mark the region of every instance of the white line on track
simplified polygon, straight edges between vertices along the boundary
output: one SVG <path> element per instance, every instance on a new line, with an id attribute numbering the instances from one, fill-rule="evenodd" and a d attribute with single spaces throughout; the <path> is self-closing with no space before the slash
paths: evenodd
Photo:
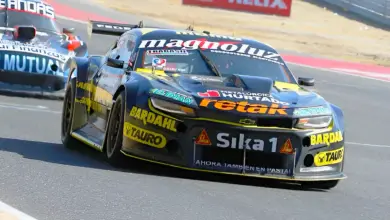
<path id="1" fill-rule="evenodd" d="M 0 201 L 0 219 L 3 220 L 37 220 L 37 219 L 30 216 L 8 205 Z"/>
<path id="2" fill-rule="evenodd" d="M 0 102 L 0 108 L 12 109 L 28 111 L 42 112 L 49 113 L 57 114 L 61 114 L 61 111 L 56 111 L 52 110 L 45 106 L 35 105 L 25 105 L 13 103 L 10 103 Z"/>
<path id="3" fill-rule="evenodd" d="M 350 142 L 345 142 L 346 144 L 360 146 L 376 147 L 381 148 L 390 148 L 390 146 L 389 145 L 385 145 L 369 144 L 362 143 Z"/>
<path id="4" fill-rule="evenodd" d="M 62 19 L 62 20 L 66 20 L 78 23 L 87 24 L 89 23 L 86 21 L 79 20 L 70 18 L 65 16 L 60 15 L 56 15 L 56 17 Z"/>
<path id="5" fill-rule="evenodd" d="M 384 82 L 389 83 L 390 81 L 386 80 L 383 80 L 378 78 L 374 78 L 372 77 L 359 75 L 345 72 L 339 71 L 332 69 L 323 68 L 315 67 L 307 65 L 295 63 L 286 61 L 286 63 L 290 64 L 291 65 L 299 66 L 312 69 L 320 70 L 345 75 L 357 77 L 368 79 Z"/>

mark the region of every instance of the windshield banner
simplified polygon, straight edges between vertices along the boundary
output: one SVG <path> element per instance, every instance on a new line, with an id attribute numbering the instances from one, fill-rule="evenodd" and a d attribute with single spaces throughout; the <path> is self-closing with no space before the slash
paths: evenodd
<path id="1" fill-rule="evenodd" d="M 228 54 L 238 56 L 245 56 L 255 58 L 260 58 L 260 59 L 278 63 L 278 64 L 283 65 L 282 59 L 278 53 L 272 51 L 268 51 L 261 49 L 253 47 L 248 44 L 242 44 L 239 42 L 222 41 L 218 41 L 212 42 L 205 39 L 188 40 L 174 39 L 167 40 L 165 39 L 158 39 L 154 40 L 143 40 L 138 47 L 142 49 L 147 48 L 153 49 L 153 51 L 156 51 L 164 49 L 193 50 L 198 50 L 196 49 L 205 50 L 210 50 L 210 52 L 215 53 Z"/>

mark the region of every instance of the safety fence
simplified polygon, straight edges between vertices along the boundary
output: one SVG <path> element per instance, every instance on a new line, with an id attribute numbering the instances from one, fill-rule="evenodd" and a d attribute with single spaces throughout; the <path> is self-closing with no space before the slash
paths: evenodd
<path id="1" fill-rule="evenodd" d="M 390 26 L 390 0 L 319 0 L 324 2 L 341 7 L 346 10 L 353 12 L 361 16 L 369 19 L 381 24 L 385 25 Z"/>

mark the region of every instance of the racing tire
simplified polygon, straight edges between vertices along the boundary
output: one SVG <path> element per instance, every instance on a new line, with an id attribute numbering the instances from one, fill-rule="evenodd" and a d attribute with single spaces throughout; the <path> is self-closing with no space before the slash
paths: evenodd
<path id="1" fill-rule="evenodd" d="M 67 85 L 65 92 L 65 96 L 64 97 L 62 114 L 61 125 L 61 140 L 64 146 L 69 149 L 74 149 L 78 148 L 81 144 L 79 141 L 71 136 L 71 125 L 73 121 L 73 111 L 74 105 L 76 84 L 75 79 L 72 79 Z"/>
<path id="2" fill-rule="evenodd" d="M 117 97 L 112 107 L 108 124 L 106 137 L 106 141 L 105 152 L 106 158 L 109 164 L 113 165 L 115 167 L 124 167 L 126 164 L 128 158 L 121 152 L 123 140 L 124 115 L 125 109 L 125 102 L 124 91 L 122 91 Z"/>
<path id="3" fill-rule="evenodd" d="M 333 188 L 337 186 L 339 182 L 339 180 L 330 180 L 326 181 L 320 181 L 304 182 L 300 184 L 305 188 L 321 189 L 328 190 Z"/>

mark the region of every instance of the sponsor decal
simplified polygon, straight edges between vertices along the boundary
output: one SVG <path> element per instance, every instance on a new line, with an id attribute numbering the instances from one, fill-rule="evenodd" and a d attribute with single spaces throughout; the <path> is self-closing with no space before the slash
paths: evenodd
<path id="1" fill-rule="evenodd" d="M 194 36 L 205 37 L 218 38 L 232 40 L 242 41 L 242 38 L 231 36 L 227 36 L 211 34 L 202 33 L 190 31 L 178 31 L 175 33 L 179 35 Z"/>
<path id="2" fill-rule="evenodd" d="M 247 166 L 249 165 L 244 166 L 240 164 L 232 164 L 220 162 L 211 161 L 197 160 L 195 162 L 196 167 L 197 166 L 202 166 L 222 168 L 234 169 L 238 169 L 241 170 L 245 169 L 245 171 L 250 171 L 259 173 L 264 174 L 272 174 L 287 175 L 291 173 L 291 169 L 290 169 L 271 168 L 252 166 Z"/>
<path id="3" fill-rule="evenodd" d="M 140 42 L 139 48 L 179 48 L 189 50 L 194 50 L 198 49 L 207 50 L 211 50 L 211 52 L 222 53 L 226 53 L 234 55 L 245 56 L 255 58 L 260 58 L 265 60 L 278 62 L 280 65 L 282 60 L 279 54 L 275 52 L 268 51 L 250 46 L 249 44 L 239 44 L 239 42 L 225 42 L 219 41 L 211 42 L 204 38 L 204 39 L 183 40 L 179 39 L 170 39 L 169 41 L 165 39 L 151 40 L 144 40 Z"/>
<path id="4" fill-rule="evenodd" d="M 164 148 L 167 142 L 165 137 L 163 135 L 143 129 L 133 125 L 125 121 L 124 126 L 124 135 L 130 139 L 138 142 L 144 144 L 157 148 Z"/>
<path id="5" fill-rule="evenodd" d="M 293 114 L 295 115 L 293 116 L 309 116 L 324 115 L 328 115 L 332 113 L 330 109 L 322 106 L 317 107 L 301 108 L 299 108 L 295 109 Z"/>
<path id="6" fill-rule="evenodd" d="M 50 50 L 55 52 L 56 50 L 53 48 L 45 46 L 48 45 L 42 42 L 24 42 L 16 41 L 4 40 L 0 40 L 0 45 L 6 44 L 4 45 L 10 45 L 23 46 L 34 47 L 45 50 Z M 12 31 L 16 29 L 13 29 L 9 31 Z M 0 29 L 1 31 L 1 26 Z"/>
<path id="7" fill-rule="evenodd" d="M 166 67 L 167 61 L 166 59 L 154 58 L 152 60 L 152 67 L 160 69 L 164 69 Z"/>
<path id="8" fill-rule="evenodd" d="M 3 63 L 3 67 L 5 70 L 12 71 L 26 72 L 43 74 L 62 75 L 64 74 L 58 70 L 60 66 L 60 64 L 58 60 L 50 59 L 50 58 L 31 56 L 21 55 L 17 55 L 3 54 L 3 59 L 2 57 Z M 57 70 L 53 71 L 53 65 L 57 65 Z"/>
<path id="9" fill-rule="evenodd" d="M 336 132 L 331 132 L 318 134 L 312 135 L 310 137 L 310 144 L 311 146 L 316 145 L 325 145 L 330 146 L 328 145 L 343 141 L 343 138 L 341 130 Z"/>
<path id="10" fill-rule="evenodd" d="M 97 28 L 113 29 L 116 30 L 126 30 L 124 31 L 132 30 L 132 27 L 122 26 L 107 24 L 103 24 L 95 23 L 94 26 L 95 24 Z"/>
<path id="11" fill-rule="evenodd" d="M 195 141 L 196 144 L 199 145 L 211 145 L 211 142 L 205 129 L 203 129 Z"/>
<path id="12" fill-rule="evenodd" d="M 220 82 L 224 81 L 220 78 L 222 77 L 215 77 L 199 76 L 189 76 L 190 79 L 201 81 L 205 81 L 208 82 L 206 81 L 215 82 Z"/>
<path id="13" fill-rule="evenodd" d="M 176 120 L 160 115 L 154 113 L 144 109 L 139 108 L 135 106 L 133 106 L 130 112 L 129 116 L 139 120 L 143 122 L 144 125 L 150 124 L 175 132 L 177 132 L 176 127 Z"/>
<path id="14" fill-rule="evenodd" d="M 246 5 L 262 7 L 278 8 L 283 9 L 287 9 L 287 7 L 283 0 L 261 0 L 247 1 L 247 2 L 240 0 L 228 0 L 229 3 L 232 4 Z"/>
<path id="15" fill-rule="evenodd" d="M 323 166 L 335 164 L 339 163 L 343 161 L 344 151 L 344 147 L 338 149 L 330 151 L 320 152 L 314 156 L 314 164 L 317 166 Z"/>
<path id="16" fill-rule="evenodd" d="M 151 93 L 154 94 L 166 97 L 186 104 L 191 104 L 193 101 L 192 97 L 178 93 L 162 89 L 153 89 L 152 88 Z"/>
<path id="17" fill-rule="evenodd" d="M 234 137 L 227 133 L 219 133 L 217 134 L 217 138 L 218 144 L 217 142 L 216 146 L 221 148 L 242 149 L 257 151 L 264 151 L 264 140 L 260 139 L 254 139 L 246 137 L 245 134 L 239 134 L 239 137 Z M 269 144 L 270 142 L 272 146 L 271 148 L 271 152 L 276 152 L 277 143 L 278 139 L 274 137 L 268 140 Z"/>
<path id="18" fill-rule="evenodd" d="M 8 51 L 26 53 L 35 54 L 49 57 L 53 59 L 59 60 L 60 62 L 64 62 L 68 60 L 68 57 L 62 54 L 58 53 L 53 49 L 49 50 L 42 49 L 38 47 L 33 46 L 30 44 L 9 44 L 4 42 L 6 41 L 2 41 L 2 43 L 0 43 L 0 51 Z"/>
<path id="19" fill-rule="evenodd" d="M 276 103 L 284 105 L 288 105 L 290 104 L 286 102 L 282 102 L 273 98 L 270 94 L 261 93 L 243 92 L 232 91 L 228 91 L 220 90 L 222 91 L 216 90 L 207 90 L 207 92 L 197 92 L 198 96 L 203 97 L 219 97 L 237 99 L 265 102 Z"/>
<path id="20" fill-rule="evenodd" d="M 82 82 L 77 82 L 76 85 L 77 88 L 80 88 L 87 91 L 92 93 L 93 92 L 96 90 L 96 86 L 90 83 Z"/>
<path id="21" fill-rule="evenodd" d="M 54 11 L 53 7 L 41 1 L 36 2 L 38 1 L 18 0 L 0 0 L 0 8 L 6 8 L 14 10 L 23 11 L 48 17 L 54 19 L 55 17 Z"/>
<path id="22" fill-rule="evenodd" d="M 180 64 L 171 63 L 167 63 L 166 67 L 164 69 L 165 72 L 169 71 L 174 72 L 180 72 L 178 73 L 188 72 L 188 70 L 187 72 L 188 68 L 180 68 Z M 175 77 L 177 76 L 172 76 Z"/>
<path id="23" fill-rule="evenodd" d="M 205 7 L 211 7 L 230 10 L 239 11 L 244 11 L 257 13 L 268 14 L 273 14 L 283 16 L 290 16 L 292 4 L 292 0 L 183 0 L 183 5 L 193 5 Z"/>
<path id="24" fill-rule="evenodd" d="M 279 115 L 287 115 L 287 114 L 286 110 L 287 106 L 282 106 L 282 107 L 278 104 L 274 103 L 270 106 L 263 104 L 250 104 L 246 101 L 242 101 L 238 102 L 223 100 L 218 100 L 204 99 L 200 102 L 199 106 L 208 108 L 212 103 L 212 106 L 216 109 L 224 111 L 234 111 L 242 113 L 257 114 Z"/>
<path id="25" fill-rule="evenodd" d="M 282 146 L 279 152 L 285 154 L 290 154 L 294 153 L 294 151 L 291 140 L 289 138 Z"/>
<path id="26" fill-rule="evenodd" d="M 106 106 L 111 106 L 112 104 L 112 94 L 102 88 L 92 84 L 93 83 L 81 82 L 77 82 L 76 87 L 82 89 L 91 93 L 90 96 L 93 97 L 93 100 Z"/>
<path id="27" fill-rule="evenodd" d="M 197 96 L 204 97 L 220 97 L 220 95 L 219 91 L 215 90 L 207 90 L 207 92 L 200 92 L 196 93 L 199 95 Z"/>
<path id="28" fill-rule="evenodd" d="M 241 124 L 248 125 L 255 125 L 256 123 L 256 121 L 251 119 L 242 119 L 238 122 Z"/>
<path id="29" fill-rule="evenodd" d="M 84 104 L 87 108 L 87 112 L 90 113 L 91 111 L 91 109 L 96 112 L 103 112 L 101 105 L 97 102 L 90 99 L 90 98 L 83 97 L 81 98 L 76 98 L 76 103 Z"/>
<path id="30" fill-rule="evenodd" d="M 148 55 L 162 55 L 167 56 L 174 55 L 178 56 L 176 55 L 189 55 L 187 50 L 175 50 L 171 49 L 173 50 L 147 50 L 146 53 Z"/>

